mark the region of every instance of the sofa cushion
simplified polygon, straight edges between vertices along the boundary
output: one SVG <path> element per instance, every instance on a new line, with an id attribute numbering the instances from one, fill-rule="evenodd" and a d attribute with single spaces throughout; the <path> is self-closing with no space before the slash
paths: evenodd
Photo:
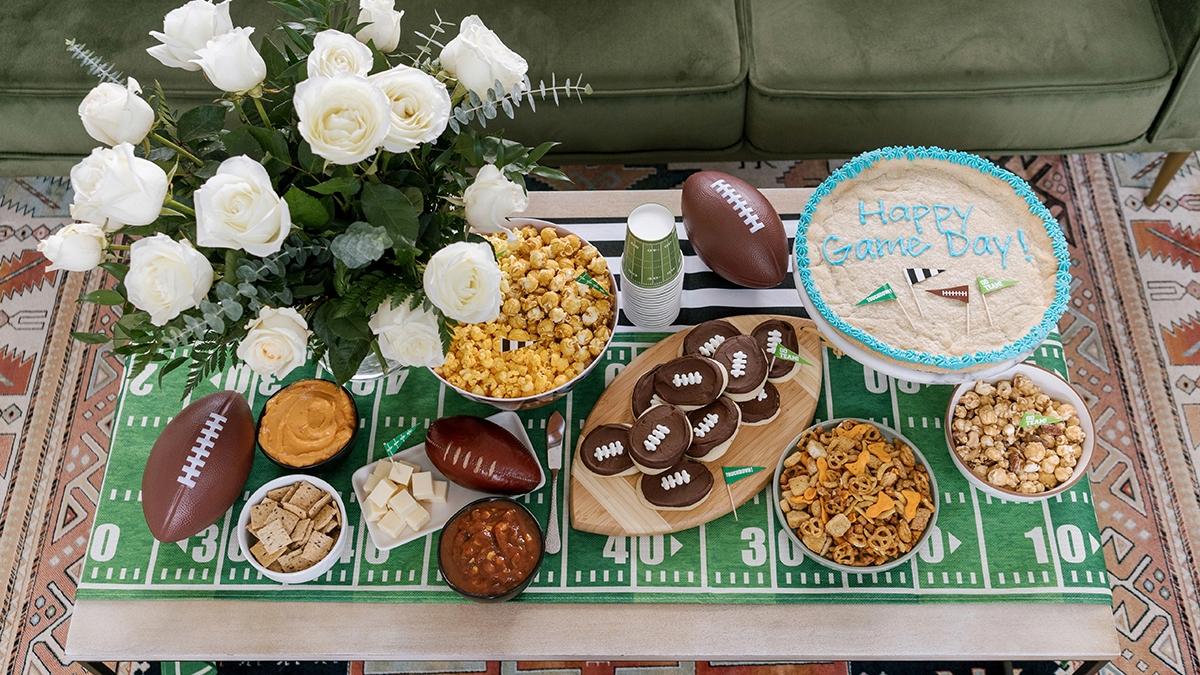
<path id="1" fill-rule="evenodd" d="M 1004 2 L 847 3 L 836 0 L 746 0 L 752 56 L 746 132 L 753 147 L 774 154 L 834 154 L 898 143 L 938 144 L 967 149 L 1043 150 L 1121 144 L 1144 136 L 1168 90 L 1176 68 L 1152 0 L 1100 0 L 1084 3 L 1055 0 L 1015 0 Z"/>
<path id="2" fill-rule="evenodd" d="M 445 19 L 457 22 L 466 13 L 476 12 L 507 44 L 527 58 L 534 83 L 555 73 L 557 82 L 582 75 L 596 91 L 586 102 L 542 103 L 535 114 L 522 107 L 516 121 L 496 120 L 515 137 L 530 140 L 561 140 L 563 152 L 600 154 L 651 150 L 716 149 L 737 145 L 742 135 L 746 69 L 736 0 L 699 0 L 689 3 L 687 20 L 680 20 L 673 4 L 627 0 L 604 3 L 553 3 L 537 2 L 483 3 L 460 0 L 417 0 L 397 4 L 405 10 L 403 46 L 419 40 L 412 31 L 427 32 L 436 8 Z M 47 171 L 51 166 L 61 173 L 96 144 L 85 134 L 75 113 L 79 100 L 97 82 L 74 63 L 63 48 L 63 39 L 74 36 L 148 87 L 158 78 L 178 102 L 199 102 L 217 95 L 200 74 L 163 67 L 143 51 L 156 42 L 146 33 L 160 29 L 163 15 L 184 0 L 94 1 L 74 3 L 52 0 L 53 10 L 48 10 L 46 0 L 9 0 L 0 18 L 0 30 L 6 35 L 0 54 L 0 173 Z M 256 41 L 268 34 L 279 14 L 264 0 L 235 0 L 232 4 L 234 25 L 256 25 Z M 457 33 L 452 25 L 442 41 Z M 46 158 L 59 160 L 51 165 L 37 160 Z"/>

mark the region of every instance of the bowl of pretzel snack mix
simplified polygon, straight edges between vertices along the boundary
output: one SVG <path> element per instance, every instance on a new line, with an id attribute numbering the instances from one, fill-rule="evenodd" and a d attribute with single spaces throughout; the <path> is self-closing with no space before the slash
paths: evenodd
<path id="1" fill-rule="evenodd" d="M 1023 363 L 996 377 L 960 385 L 953 392 L 946 412 L 945 429 L 951 456 L 955 464 L 972 485 L 994 497 L 1014 501 L 1039 501 L 1061 494 L 1084 478 L 1094 450 L 1094 425 L 1082 398 L 1069 383 L 1054 373 L 1031 364 Z"/>
<path id="2" fill-rule="evenodd" d="M 821 422 L 803 431 L 788 447 L 776 468 L 774 486 L 776 508 L 791 537 L 819 563 L 842 572 L 879 572 L 899 566 L 913 556 L 932 530 L 937 517 L 937 483 L 926 460 L 912 443 L 891 428 L 865 420 L 847 418 Z"/>
<path id="3" fill-rule="evenodd" d="M 538 407 L 562 397 L 594 368 L 612 340 L 617 321 L 618 303 L 616 282 L 603 255 L 590 243 L 568 230 L 548 222 L 532 219 L 516 219 L 510 233 L 499 233 L 486 236 L 496 254 L 502 276 L 501 315 L 492 322 L 456 326 L 445 363 L 432 371 L 440 380 L 465 398 L 504 410 L 520 410 Z"/>

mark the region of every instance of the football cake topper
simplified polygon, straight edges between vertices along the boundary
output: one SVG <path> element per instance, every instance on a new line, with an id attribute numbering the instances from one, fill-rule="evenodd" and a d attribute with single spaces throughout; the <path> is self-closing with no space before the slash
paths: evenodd
<path id="1" fill-rule="evenodd" d="M 898 301 L 898 297 L 889 283 L 885 283 L 856 303 L 856 306 L 866 305 L 890 301 L 897 301 L 897 304 L 910 324 L 910 326 L 915 326 L 910 316 L 905 308 Z M 919 303 L 917 308 L 920 310 Z"/>
<path id="2" fill-rule="evenodd" d="M 994 324 L 986 298 L 987 295 L 996 291 L 1016 285 L 1019 281 L 1011 279 L 998 279 L 980 276 L 977 276 L 976 282 L 990 327 L 995 325 Z"/>
<path id="3" fill-rule="evenodd" d="M 970 335 L 970 309 L 969 300 L 970 298 L 969 285 L 961 285 L 936 289 L 926 289 L 928 293 L 936 295 L 943 298 L 955 300 L 964 304 L 966 319 L 966 334 Z"/>

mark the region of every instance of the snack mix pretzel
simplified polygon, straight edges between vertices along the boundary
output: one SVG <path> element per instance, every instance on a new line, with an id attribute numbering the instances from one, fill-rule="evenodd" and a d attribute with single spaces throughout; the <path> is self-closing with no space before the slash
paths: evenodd
<path id="1" fill-rule="evenodd" d="M 909 446 L 899 440 L 890 442 L 883 438 L 877 426 L 847 419 L 833 428 L 811 430 L 802 436 L 793 453 L 786 458 L 780 479 L 781 507 L 788 524 L 811 551 L 838 564 L 858 567 L 884 564 L 912 550 L 931 521 L 936 507 L 932 499 L 929 475 Z"/>

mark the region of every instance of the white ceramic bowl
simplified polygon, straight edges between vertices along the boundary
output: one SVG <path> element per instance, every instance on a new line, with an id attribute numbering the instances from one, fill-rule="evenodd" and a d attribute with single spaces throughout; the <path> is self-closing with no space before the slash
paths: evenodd
<path id="1" fill-rule="evenodd" d="M 994 497 L 1010 501 L 1029 502 L 1041 501 L 1065 492 L 1085 476 L 1094 452 L 1095 438 L 1094 425 L 1084 401 L 1074 388 L 1057 374 L 1032 364 L 1022 363 L 1001 374 L 994 376 L 961 384 L 954 390 L 946 411 L 944 427 L 950 455 L 955 465 L 973 486 Z M 952 430 L 955 409 L 963 394 L 973 389 L 978 380 L 993 383 L 1011 379 L 1018 374 L 1025 375 L 1044 393 L 1054 400 L 1070 404 L 1075 407 L 1085 438 L 1082 444 L 1081 453 L 1070 479 L 1054 488 L 1041 493 L 1025 494 L 992 485 L 974 474 L 963 462 L 955 451 Z"/>
<path id="2" fill-rule="evenodd" d="M 492 406 L 501 410 L 513 411 L 526 410 L 541 407 L 563 397 L 596 368 L 603 358 L 603 351 L 578 375 L 562 385 L 542 393 L 524 397 L 512 398 L 491 397 L 475 394 L 452 384 L 433 369 L 429 371 L 449 388 L 468 400 Z M 609 348 L 616 332 L 620 311 L 619 292 L 611 267 L 608 272 L 609 288 L 613 289 L 611 297 L 613 312 L 609 325 L 609 337 L 605 344 L 604 351 Z M 574 234 L 582 240 L 584 245 L 589 245 L 587 239 L 568 229 L 547 221 L 530 218 L 512 218 L 512 225 L 517 228 L 529 225 L 540 227 L 550 227 L 563 236 Z"/>
<path id="3" fill-rule="evenodd" d="M 290 474 L 272 480 L 263 485 L 250 496 L 240 513 L 237 525 L 237 537 L 242 554 L 251 565 L 265 577 L 284 584 L 300 584 L 317 578 L 329 571 L 341 555 L 347 543 L 347 515 L 345 505 L 338 491 L 325 481 L 310 475 L 298 474 Z M 249 536 L 246 528 L 249 522 L 251 506 L 261 502 L 269 491 L 302 481 L 306 481 L 323 490 L 330 493 L 340 512 L 341 524 L 338 537 L 330 551 L 323 560 L 304 570 L 290 573 L 272 571 L 260 564 L 250 552 Z"/>
<path id="4" fill-rule="evenodd" d="M 777 517 L 792 540 L 798 546 L 812 559 L 822 565 L 842 572 L 853 573 L 872 573 L 886 571 L 902 565 L 915 556 L 935 527 L 940 509 L 938 497 L 939 493 L 937 480 L 932 468 L 917 446 L 901 434 L 887 426 L 859 418 L 837 418 L 814 424 L 800 433 L 789 443 L 781 454 L 774 473 L 772 493 Z M 924 531 L 909 551 L 884 564 L 871 566 L 851 566 L 837 563 L 822 556 L 808 547 L 791 527 L 787 526 L 786 514 L 782 510 L 780 503 L 783 498 L 780 481 L 784 468 L 784 460 L 792 454 L 800 440 L 812 430 L 831 428 L 847 420 L 869 424 L 878 428 L 882 436 L 889 441 L 899 440 L 911 448 L 915 457 L 925 468 L 930 480 L 930 501 L 934 506 L 934 512 Z"/>

